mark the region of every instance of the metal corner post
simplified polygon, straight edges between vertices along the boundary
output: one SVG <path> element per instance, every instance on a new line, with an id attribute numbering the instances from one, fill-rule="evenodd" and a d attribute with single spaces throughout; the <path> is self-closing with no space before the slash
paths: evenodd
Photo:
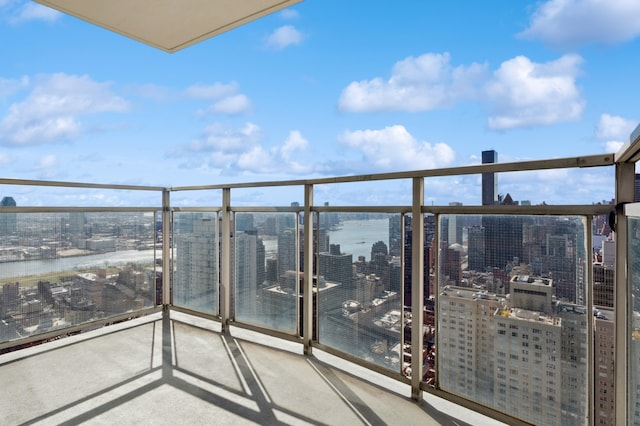
<path id="1" fill-rule="evenodd" d="M 615 411 L 616 421 L 620 424 L 626 424 L 623 419 L 629 420 L 629 396 L 628 387 L 629 351 L 630 327 L 633 316 L 631 291 L 628 274 L 628 248 L 627 219 L 622 208 L 616 208 L 616 225 L 615 233 L 616 243 L 615 288 L 614 292 L 615 302 L 615 364 Z M 635 164 L 632 162 L 616 164 L 616 201 L 618 205 L 634 201 Z"/>
<path id="2" fill-rule="evenodd" d="M 229 333 L 230 311 L 230 293 L 231 285 L 230 281 L 231 273 L 231 223 L 230 200 L 230 188 L 224 188 L 222 195 L 222 223 L 220 247 L 221 248 L 220 259 L 220 299 L 220 312 L 222 324 L 222 329 L 223 333 Z"/>
<path id="3" fill-rule="evenodd" d="M 590 374 L 587 374 L 587 418 L 588 424 L 595 424 L 595 376 L 596 367 L 595 365 L 594 330 L 595 325 L 594 321 L 587 321 L 587 336 L 593 337 L 587 339 L 588 360 L 587 363 Z M 586 272 L 585 276 L 586 284 L 586 300 L 587 312 L 593 312 L 593 293 L 594 275 L 593 256 L 587 256 L 586 263 Z M 593 217 L 587 216 L 585 222 L 585 252 L 588 254 L 593 246 L 593 236 L 591 231 L 593 224 Z"/>
<path id="4" fill-rule="evenodd" d="M 313 219 L 312 215 L 313 195 L 313 185 L 307 184 L 304 191 L 304 245 L 303 249 L 304 261 L 304 283 L 302 303 L 303 321 L 303 328 L 302 332 L 305 355 L 311 355 L 312 351 L 313 327 L 313 258 L 314 254 L 313 245 Z"/>
<path id="5" fill-rule="evenodd" d="M 411 297 L 412 318 L 411 341 L 411 351 L 412 355 L 411 362 L 411 399 L 418 401 L 422 400 L 421 382 L 423 374 L 423 318 L 424 282 L 424 258 L 423 254 L 424 246 L 424 216 L 422 212 L 422 207 L 424 200 L 424 178 L 413 178 L 412 217 L 412 273 L 411 284 L 412 288 Z"/>
<path id="6" fill-rule="evenodd" d="M 171 221 L 170 196 L 170 192 L 168 189 L 164 189 L 162 193 L 162 303 L 164 308 L 167 308 L 171 303 L 171 277 L 172 273 L 171 262 L 171 234 L 172 230 Z"/>

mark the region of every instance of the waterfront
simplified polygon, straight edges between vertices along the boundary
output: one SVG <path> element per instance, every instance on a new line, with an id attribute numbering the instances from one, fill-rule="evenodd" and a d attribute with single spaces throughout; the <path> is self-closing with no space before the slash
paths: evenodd
<path id="1" fill-rule="evenodd" d="M 66 271 L 81 270 L 123 265 L 130 263 L 140 264 L 141 263 L 153 263 L 154 254 L 154 250 L 124 250 L 112 252 L 81 256 L 67 257 L 63 258 L 39 260 L 8 262 L 0 263 L 0 278 L 5 279 L 37 275 Z"/>
<path id="2" fill-rule="evenodd" d="M 92 269 L 113 266 L 124 265 L 128 263 L 153 263 L 154 250 L 123 250 L 113 252 L 60 258 L 24 261 L 6 262 L 0 263 L 0 277 L 6 279 L 67 271 Z M 369 261 L 371 257 L 371 246 L 378 241 L 382 241 L 389 247 L 389 233 L 388 218 L 382 219 L 358 220 L 345 220 L 328 232 L 330 244 L 339 244 L 341 252 L 345 254 L 352 254 L 355 262 L 359 256 L 364 256 Z M 277 237 L 264 238 L 267 255 L 277 255 Z"/>
<path id="3" fill-rule="evenodd" d="M 339 244 L 341 252 L 345 254 L 352 254 L 354 263 L 358 258 L 358 256 L 363 256 L 369 261 L 371 257 L 371 249 L 373 244 L 379 241 L 383 241 L 389 249 L 389 222 L 387 217 L 381 219 L 357 220 L 344 220 L 328 232 L 330 244 Z M 262 236 L 267 258 L 272 257 L 277 257 L 277 237 L 273 236 Z"/>
<path id="4" fill-rule="evenodd" d="M 339 244 L 342 254 L 353 254 L 353 261 L 357 261 L 359 256 L 364 256 L 367 260 L 371 260 L 371 249 L 373 244 L 379 241 L 383 241 L 389 249 L 389 218 L 381 219 L 359 220 L 344 220 L 334 229 L 329 231 L 330 244 Z"/>

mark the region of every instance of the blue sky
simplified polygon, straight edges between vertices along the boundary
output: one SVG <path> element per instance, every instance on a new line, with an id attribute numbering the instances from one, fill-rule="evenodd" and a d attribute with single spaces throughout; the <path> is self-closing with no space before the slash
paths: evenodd
<path id="1" fill-rule="evenodd" d="M 390 172 L 476 164 L 483 149 L 495 149 L 503 162 L 598 154 L 617 151 L 639 122 L 637 78 L 640 61 L 640 5 L 637 0 L 459 1 L 414 1 L 380 2 L 309 0 L 171 55 L 29 1 L 0 0 L 0 164 L 5 178 L 15 178 L 167 186 L 198 185 Z M 500 192 L 537 203 L 587 203 L 613 198 L 612 171 L 586 170 L 500 175 Z M 395 205 L 394 192 L 407 181 L 386 185 L 321 188 L 315 202 L 339 205 L 384 202 Z M 479 204 L 479 176 L 428 182 L 426 202 Z M 24 189 L 14 197 L 19 205 L 145 202 L 139 194 L 118 201 L 108 195 L 60 197 L 56 190 L 40 192 Z M 302 201 L 299 193 L 276 192 L 283 202 Z"/>

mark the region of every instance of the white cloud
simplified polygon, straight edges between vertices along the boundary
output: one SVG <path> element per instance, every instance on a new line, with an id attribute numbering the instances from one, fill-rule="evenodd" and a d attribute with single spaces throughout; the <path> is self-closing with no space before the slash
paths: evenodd
<path id="1" fill-rule="evenodd" d="M 604 143 L 605 152 L 612 153 L 616 153 L 621 149 L 624 144 L 623 142 L 617 141 L 608 141 Z"/>
<path id="2" fill-rule="evenodd" d="M 290 132 L 287 138 L 282 146 L 280 150 L 282 158 L 286 160 L 289 160 L 294 152 L 298 150 L 304 150 L 308 148 L 309 142 L 302 136 L 301 131 L 295 130 Z"/>
<path id="3" fill-rule="evenodd" d="M 292 130 L 282 144 L 269 148 L 263 146 L 261 142 L 261 131 L 259 127 L 251 123 L 246 123 L 242 128 L 234 129 L 218 124 L 211 125 L 206 130 L 203 139 L 193 142 L 183 149 L 178 155 L 186 158 L 185 167 L 197 167 L 211 171 L 230 173 L 270 174 L 277 173 L 291 174 L 308 173 L 313 170 L 313 165 L 294 160 L 294 154 L 304 152 L 310 145 L 298 130 Z"/>
<path id="4" fill-rule="evenodd" d="M 242 94 L 238 94 L 222 99 L 214 104 L 208 111 L 218 114 L 235 115 L 242 114 L 248 112 L 251 108 L 251 103 L 248 97 Z"/>
<path id="5" fill-rule="evenodd" d="M 50 154 L 42 157 L 38 160 L 36 164 L 32 167 L 32 171 L 37 172 L 40 179 L 49 179 L 53 178 L 58 175 L 59 169 L 59 163 L 56 155 Z"/>
<path id="6" fill-rule="evenodd" d="M 536 63 L 524 56 L 519 56 L 503 62 L 491 75 L 486 64 L 473 63 L 454 67 L 450 64 L 450 57 L 448 53 L 440 54 L 429 53 L 416 57 L 409 57 L 396 63 L 388 80 L 379 77 L 349 84 L 341 93 L 338 103 L 340 111 L 361 112 L 404 111 L 411 112 L 426 111 L 451 107 L 463 101 L 489 102 L 493 108 L 488 124 L 490 128 L 499 130 L 538 125 L 549 125 L 559 122 L 579 119 L 584 109 L 585 103 L 576 82 L 582 58 L 576 55 L 565 55 L 554 61 L 543 63 Z"/>
<path id="7" fill-rule="evenodd" d="M 249 122 L 244 124 L 241 128 L 234 129 L 219 123 L 214 123 L 206 128 L 201 139 L 196 140 L 192 142 L 186 147 L 186 151 L 193 152 L 230 152 L 235 153 L 242 152 L 258 144 L 261 137 L 261 131 L 259 126 Z"/>
<path id="8" fill-rule="evenodd" d="M 104 112 L 122 112 L 127 110 L 129 106 L 127 101 L 111 92 L 109 83 L 99 83 L 92 80 L 87 76 L 78 76 L 59 73 L 51 75 L 41 76 L 34 81 L 32 91 L 24 101 L 11 105 L 8 114 L 0 122 L 0 143 L 7 145 L 35 145 L 44 144 L 60 140 L 68 140 L 76 138 L 82 132 L 82 127 L 79 117 Z"/>
<path id="9" fill-rule="evenodd" d="M 20 79 L 10 79 L 0 78 L 0 99 L 11 95 L 29 86 L 29 77 L 24 76 Z"/>
<path id="10" fill-rule="evenodd" d="M 61 17 L 61 13 L 53 9 L 30 1 L 23 5 L 18 14 L 14 17 L 13 22 L 16 23 L 20 23 L 29 21 L 40 20 L 50 22 L 54 21 Z"/>
<path id="11" fill-rule="evenodd" d="M 56 20 L 62 16 L 63 14 L 53 9 L 31 1 L 11 0 L 0 1 L 0 16 L 5 21 L 11 24 L 16 25 L 31 21 L 37 20 L 51 22 Z"/>
<path id="12" fill-rule="evenodd" d="M 270 48 L 278 50 L 282 50 L 289 46 L 301 44 L 304 38 L 303 34 L 293 26 L 289 25 L 285 25 L 274 30 L 266 39 L 266 45 Z"/>
<path id="13" fill-rule="evenodd" d="M 339 137 L 340 141 L 347 146 L 361 151 L 363 155 L 363 162 L 367 169 L 376 169 L 382 171 L 416 170 L 443 167 L 453 162 L 455 154 L 452 148 L 443 143 L 432 144 L 416 140 L 403 125 L 394 125 L 378 130 L 368 130 L 346 131 Z"/>
<path id="14" fill-rule="evenodd" d="M 596 130 L 596 134 L 598 138 L 605 141 L 604 146 L 605 152 L 613 153 L 618 152 L 629 138 L 629 136 L 638 124 L 638 120 L 632 120 L 617 116 L 613 116 L 609 114 L 602 114 L 598 123 Z"/>
<path id="15" fill-rule="evenodd" d="M 250 99 L 244 94 L 239 93 L 239 86 L 235 81 L 227 84 L 217 82 L 211 85 L 202 85 L 200 84 L 191 86 L 183 92 L 188 98 L 216 101 L 206 109 L 199 111 L 201 115 L 213 114 L 236 115 L 247 113 L 251 110 L 252 106 Z"/>
<path id="16" fill-rule="evenodd" d="M 561 47 L 571 47 L 587 43 L 616 43 L 628 41 L 640 35 L 640 3 L 636 0 L 549 0 L 539 5 L 532 15 L 529 27 L 519 35 L 531 39 L 539 39 L 550 45 Z"/>
<path id="17" fill-rule="evenodd" d="M 486 73 L 486 65 L 474 63 L 468 66 L 453 67 L 450 63 L 450 57 L 448 53 L 440 54 L 428 53 L 417 57 L 409 57 L 396 63 L 392 70 L 391 76 L 387 81 L 379 77 L 349 84 L 343 91 L 338 102 L 339 109 L 343 111 L 360 112 L 394 111 L 424 111 L 451 106 L 460 100 L 474 98 L 477 93 L 477 81 L 483 81 Z"/>
<path id="18" fill-rule="evenodd" d="M 543 63 L 534 63 L 527 57 L 519 56 L 502 63 L 499 69 L 494 72 L 493 80 L 486 85 L 486 93 L 488 97 L 494 104 L 494 110 L 489 120 L 489 128 L 494 129 L 506 129 L 539 125 L 548 125 L 564 121 L 570 121 L 579 119 L 585 107 L 585 103 L 576 84 L 576 78 L 579 72 L 579 66 L 582 62 L 582 57 L 575 55 L 566 55 L 554 61 Z"/>
<path id="19" fill-rule="evenodd" d="M 617 116 L 613 116 L 609 114 L 602 114 L 598 123 L 596 131 L 598 138 L 603 139 L 608 139 L 627 140 L 632 132 L 638 124 L 638 120 L 632 120 Z"/>

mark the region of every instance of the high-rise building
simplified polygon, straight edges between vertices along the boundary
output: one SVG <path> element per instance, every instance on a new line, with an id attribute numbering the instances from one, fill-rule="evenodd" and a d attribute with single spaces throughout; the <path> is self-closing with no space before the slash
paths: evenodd
<path id="1" fill-rule="evenodd" d="M 613 308 L 614 306 L 614 267 L 605 265 L 601 263 L 594 263 L 593 268 L 593 278 L 594 282 L 593 289 L 593 306 Z"/>
<path id="2" fill-rule="evenodd" d="M 571 303 L 558 303 L 556 310 L 557 316 L 561 322 L 561 349 L 560 353 L 561 361 L 560 378 L 561 376 L 562 425 L 584 425 L 586 417 L 584 413 L 588 413 L 588 396 L 586 390 L 588 386 L 587 374 L 589 353 L 587 334 L 587 322 L 592 320 L 585 307 Z"/>
<path id="3" fill-rule="evenodd" d="M 297 258 L 298 256 L 296 250 L 297 247 L 296 242 L 296 234 L 295 229 L 291 228 L 280 231 L 278 234 L 278 252 L 277 256 L 278 260 L 278 277 L 280 277 L 289 271 L 297 271 Z"/>
<path id="4" fill-rule="evenodd" d="M 446 354 L 448 362 L 437 365 L 441 388 L 488 405 L 493 405 L 494 395 L 494 353 L 493 342 L 496 331 L 494 318 L 495 312 L 504 305 L 499 296 L 468 288 L 446 287 L 439 295 L 440 326 L 438 330 L 438 350 Z"/>
<path id="5" fill-rule="evenodd" d="M 256 230 L 247 230 L 243 232 L 236 232 L 234 236 L 235 242 L 235 312 L 236 316 L 245 318 L 254 319 L 257 313 L 258 293 L 259 288 L 265 280 L 265 251 L 263 242 L 258 236 Z"/>
<path id="6" fill-rule="evenodd" d="M 471 270 L 480 272 L 485 270 L 485 251 L 484 228 L 481 226 L 472 226 L 467 229 L 468 237 L 468 268 Z"/>
<path id="7" fill-rule="evenodd" d="M 208 312 L 217 313 L 218 253 L 216 238 L 216 224 L 215 219 L 207 218 L 199 218 L 192 221 L 191 226 L 192 232 L 175 235 L 176 255 L 176 264 L 175 279 L 173 285 L 174 304 Z"/>
<path id="8" fill-rule="evenodd" d="M 482 290 L 445 285 L 439 297 L 440 326 L 438 330 L 438 348 L 448 361 L 439 366 L 440 387 L 448 391 L 472 399 L 535 424 L 563 425 L 568 424 L 584 424 L 587 404 L 587 322 L 589 318 L 584 307 L 566 303 L 558 303 L 553 297 L 553 283 L 550 279 L 528 276 L 513 276 L 510 284 L 511 294 L 505 297 Z"/>
<path id="9" fill-rule="evenodd" d="M 482 173 L 482 205 L 492 205 L 496 203 L 498 191 L 498 182 L 495 173 Z M 482 152 L 482 164 L 492 164 L 497 162 L 498 159 L 496 150 L 487 150 Z"/>
<path id="10" fill-rule="evenodd" d="M 611 426 L 615 425 L 615 376 L 614 371 L 615 349 L 615 332 L 614 313 L 613 309 L 609 308 L 598 307 L 594 314 L 594 349 L 595 383 L 594 424 L 600 425 Z"/>
<path id="11" fill-rule="evenodd" d="M 482 227 L 484 228 L 485 254 L 485 267 L 505 270 L 509 264 L 518 264 L 522 258 L 523 250 L 523 226 L 527 221 L 524 217 L 518 216 L 490 215 L 484 215 L 482 218 Z"/>
<path id="12" fill-rule="evenodd" d="M 353 287 L 352 283 L 353 275 L 353 254 L 342 254 L 339 244 L 330 244 L 330 249 L 329 253 L 319 253 L 319 275 L 323 277 L 326 281 L 340 284 L 342 289 L 345 293 L 345 300 L 353 298 Z"/>
<path id="13" fill-rule="evenodd" d="M 236 231 L 244 231 L 251 230 L 255 229 L 254 222 L 254 218 L 253 214 L 243 213 L 244 214 L 239 214 L 235 216 L 235 221 L 234 219 Z"/>
<path id="14" fill-rule="evenodd" d="M 17 229 L 17 213 L 0 213 L 0 235 L 8 235 L 16 233 Z M 16 207 L 16 203 L 14 199 L 8 196 L 1 199 L 0 203 L 0 207 Z"/>
<path id="15" fill-rule="evenodd" d="M 76 238 L 85 236 L 85 232 L 86 218 L 84 212 L 69 212 L 69 226 L 68 231 L 71 236 Z"/>

